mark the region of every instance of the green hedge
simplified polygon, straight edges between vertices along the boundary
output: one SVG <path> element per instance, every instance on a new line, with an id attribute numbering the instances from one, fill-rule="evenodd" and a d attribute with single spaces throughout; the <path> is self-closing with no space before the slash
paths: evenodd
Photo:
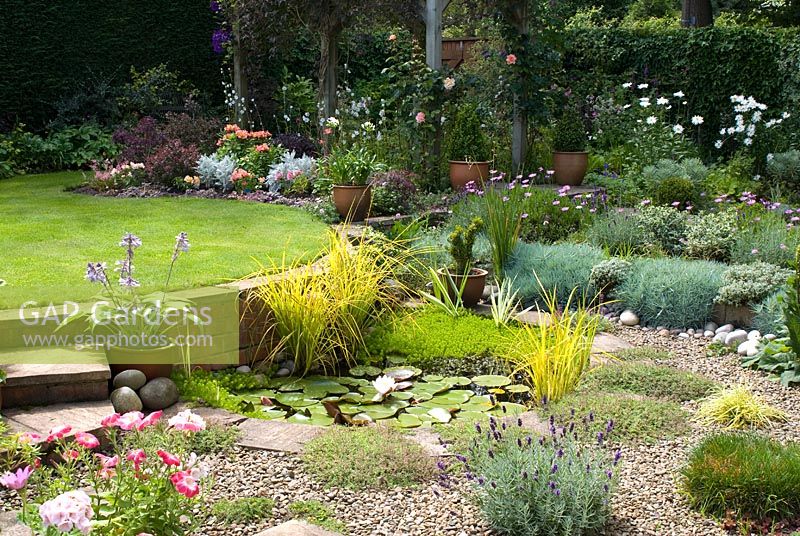
<path id="1" fill-rule="evenodd" d="M 582 28 L 568 31 L 565 37 L 564 63 L 566 82 L 579 95 L 595 94 L 600 90 L 632 80 L 639 82 L 646 80 L 667 94 L 682 90 L 687 96 L 690 110 L 703 116 L 707 120 L 702 130 L 704 145 L 709 148 L 718 135 L 720 114 L 731 112 L 730 96 L 736 94 L 751 95 L 772 108 L 784 110 L 800 97 L 800 29 L 760 29 L 744 27 L 712 27 L 701 29 L 659 29 Z"/>
<path id="2" fill-rule="evenodd" d="M 219 92 L 219 60 L 211 50 L 211 37 L 215 24 L 208 2 L 153 0 L 71 0 L 67 2 L 49 2 L 42 0 L 4 0 L 0 27 L 0 56 L 3 66 L 0 86 L 0 119 L 21 121 L 39 126 L 53 117 L 53 105 L 77 86 L 111 78 L 117 84 L 127 82 L 131 65 L 143 70 L 164 63 L 202 90 Z"/>

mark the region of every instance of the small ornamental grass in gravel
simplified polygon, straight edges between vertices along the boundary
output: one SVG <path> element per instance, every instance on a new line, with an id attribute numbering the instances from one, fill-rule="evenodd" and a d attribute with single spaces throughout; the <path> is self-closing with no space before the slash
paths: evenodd
<path id="1" fill-rule="evenodd" d="M 679 402 L 699 399 L 709 394 L 716 387 L 715 383 L 699 375 L 666 367 L 640 363 L 635 363 L 616 366 L 612 365 L 602 366 L 594 369 L 584 377 L 581 389 L 620 393 L 630 393 Z"/>
<path id="2" fill-rule="evenodd" d="M 334 427 L 306 444 L 303 459 L 306 470 L 330 486 L 338 486 L 357 490 L 369 488 L 392 488 L 398 486 L 411 486 L 428 480 L 435 471 L 433 462 L 421 446 L 406 439 L 400 432 L 381 426 L 371 426 L 359 428 Z"/>
<path id="3" fill-rule="evenodd" d="M 682 487 L 691 505 L 702 513 L 720 518 L 734 514 L 739 520 L 750 521 L 778 520 L 792 518 L 800 511 L 800 444 L 783 445 L 769 438 L 749 433 L 722 433 L 707 438 L 691 452 L 688 464 L 682 471 Z"/>
<path id="4" fill-rule="evenodd" d="M 616 468 L 621 454 L 606 452 L 606 432 L 600 432 L 594 445 L 585 447 L 577 442 L 574 422 L 565 427 L 557 426 L 555 420 L 551 418 L 549 436 L 538 438 L 512 433 L 492 417 L 488 424 L 475 424 L 476 438 L 468 455 L 456 457 L 463 465 L 467 476 L 475 485 L 476 498 L 484 515 L 496 531 L 513 536 L 570 536 L 594 533 L 605 526 L 610 514 L 610 499 L 616 485 Z M 442 485 L 448 485 L 448 479 L 443 472 Z M 608 422 L 606 429 L 609 434 L 613 425 Z"/>
<path id="5" fill-rule="evenodd" d="M 226 524 L 242 524 L 256 522 L 271 516 L 274 505 L 274 500 L 264 497 L 244 497 L 232 500 L 224 499 L 213 504 L 212 511 L 213 515 Z"/>
<path id="6" fill-rule="evenodd" d="M 786 413 L 769 405 L 759 396 L 753 393 L 745 386 L 740 385 L 731 388 L 722 390 L 703 400 L 700 405 L 697 415 L 704 422 L 722 425 L 728 428 L 766 427 L 777 421 L 787 421 Z"/>
<path id="7" fill-rule="evenodd" d="M 290 504 L 288 509 L 293 518 L 303 519 L 312 524 L 330 531 L 345 533 L 347 529 L 344 523 L 335 518 L 333 511 L 321 502 L 313 500 L 307 501 L 297 501 Z"/>
<path id="8" fill-rule="evenodd" d="M 688 433 L 690 429 L 688 424 L 689 414 L 676 403 L 631 395 L 606 393 L 580 392 L 566 397 L 559 402 L 544 408 L 559 419 L 567 418 L 574 410 L 581 414 L 587 414 L 591 417 L 588 421 L 588 433 L 581 430 L 577 431 L 589 438 L 603 430 L 603 422 L 614 421 L 614 439 L 623 442 L 634 442 L 653 443 L 661 439 L 669 439 Z"/>

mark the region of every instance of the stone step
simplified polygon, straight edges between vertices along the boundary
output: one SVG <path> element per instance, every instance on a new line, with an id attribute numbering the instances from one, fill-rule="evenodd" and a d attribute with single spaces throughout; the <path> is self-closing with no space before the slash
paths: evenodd
<path id="1" fill-rule="evenodd" d="M 81 402 L 76 402 L 24 409 L 11 409 L 2 411 L 3 419 L 13 433 L 28 432 L 46 436 L 53 427 L 64 425 L 71 426 L 73 433 L 82 432 L 96 433 L 102 429 L 101 420 L 114 412 L 113 407 L 108 399 L 103 401 Z"/>
<path id="2" fill-rule="evenodd" d="M 292 520 L 258 533 L 253 536 L 341 536 L 341 535 L 303 521 Z"/>
<path id="3" fill-rule="evenodd" d="M 0 368 L 7 373 L 6 383 L 2 387 L 2 408 L 10 408 L 76 402 L 106 400 L 109 395 L 108 383 L 111 377 L 109 366 L 102 352 L 80 352 L 78 356 L 74 356 L 73 362 L 78 364 L 70 364 L 70 350 L 59 350 L 58 362 L 50 364 L 32 363 L 26 357 L 26 352 L 38 352 L 42 350 L 21 350 L 14 352 L 14 358 L 6 361 L 13 364 L 0 364 Z M 10 357 L 4 351 L 4 358 Z"/>

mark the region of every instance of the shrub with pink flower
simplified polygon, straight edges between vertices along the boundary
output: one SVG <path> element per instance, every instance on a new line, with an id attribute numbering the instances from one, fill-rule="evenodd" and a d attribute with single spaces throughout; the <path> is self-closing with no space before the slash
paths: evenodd
<path id="1" fill-rule="evenodd" d="M 419 124 L 425 123 L 426 119 L 426 114 L 421 111 L 417 113 L 415 117 L 415 121 Z"/>
<path id="2" fill-rule="evenodd" d="M 188 451 L 192 434 L 205 428 L 204 420 L 187 409 L 172 418 L 168 423 L 161 420 L 162 412 L 156 412 L 146 416 L 139 412 L 110 415 L 102 420 L 109 447 L 105 448 L 96 435 L 63 426 L 54 427 L 45 440 L 53 454 L 50 460 L 57 465 L 40 464 L 38 459 L 0 477 L 0 485 L 17 492 L 24 503 L 20 519 L 37 534 L 74 533 L 104 533 L 110 522 L 116 527 L 125 527 L 124 534 L 156 534 L 160 536 L 176 536 L 186 533 L 187 522 L 191 522 L 194 502 L 202 492 L 207 476 L 207 471 L 196 455 Z M 29 492 L 36 500 L 28 502 Z"/>

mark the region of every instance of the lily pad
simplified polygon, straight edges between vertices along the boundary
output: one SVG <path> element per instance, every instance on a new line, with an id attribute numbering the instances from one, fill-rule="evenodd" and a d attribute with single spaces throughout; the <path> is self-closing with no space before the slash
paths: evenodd
<path id="1" fill-rule="evenodd" d="M 503 387 L 512 383 L 511 379 L 506 376 L 496 375 L 484 375 L 480 376 L 472 377 L 472 382 L 479 386 L 487 388 L 494 388 Z"/>
<path id="2" fill-rule="evenodd" d="M 440 394 L 436 395 L 430 400 L 424 403 L 426 405 L 451 406 L 451 405 L 457 407 L 468 402 L 473 395 L 472 391 L 462 390 L 453 390 Z"/>
<path id="3" fill-rule="evenodd" d="M 289 392 L 291 393 L 278 393 L 275 400 L 282 405 L 292 407 L 294 408 L 311 406 L 319 403 L 319 400 L 305 397 L 303 393 Z"/>
<path id="4" fill-rule="evenodd" d="M 447 410 L 443 408 L 433 408 L 427 412 L 429 416 L 433 418 L 436 422 L 443 423 L 448 423 L 452 418 L 451 413 Z"/>
<path id="5" fill-rule="evenodd" d="M 348 387 L 334 381 L 327 379 L 320 379 L 316 380 L 308 380 L 303 390 L 307 397 L 314 398 L 323 397 L 330 394 L 345 394 L 349 392 Z"/>
<path id="6" fill-rule="evenodd" d="M 470 378 L 463 376 L 452 376 L 450 377 L 446 377 L 441 380 L 443 382 L 455 386 L 459 386 L 463 387 L 468 386 L 473 382 Z"/>
<path id="7" fill-rule="evenodd" d="M 353 424 L 357 425 L 361 425 L 368 424 L 374 422 L 374 419 L 365 413 L 358 413 L 352 417 Z"/>
<path id="8" fill-rule="evenodd" d="M 392 399 L 403 400 L 409 400 L 413 398 L 414 394 L 408 391 L 395 391 L 390 394 L 388 398 Z"/>
<path id="9" fill-rule="evenodd" d="M 422 425 L 422 420 L 418 417 L 414 415 L 407 413 L 403 413 L 398 416 L 396 425 L 402 428 L 413 428 L 418 427 Z"/>
<path id="10" fill-rule="evenodd" d="M 514 384 L 506 387 L 505 390 L 509 393 L 519 394 L 522 393 L 530 393 L 530 388 L 527 386 L 519 384 Z"/>
<path id="11" fill-rule="evenodd" d="M 441 381 L 445 378 L 443 376 L 439 375 L 431 374 L 430 374 L 423 376 L 422 379 L 427 382 L 436 382 Z"/>
<path id="12" fill-rule="evenodd" d="M 419 382 L 414 384 L 412 391 L 416 394 L 423 393 L 428 393 L 434 395 L 439 393 L 444 392 L 450 389 L 449 385 L 443 382 Z"/>
<path id="13" fill-rule="evenodd" d="M 328 416 L 314 413 L 309 415 L 302 413 L 296 413 L 287 419 L 288 422 L 321 426 L 329 426 L 334 423 L 334 419 Z"/>
<path id="14" fill-rule="evenodd" d="M 352 403 L 357 404 L 361 402 L 364 398 L 362 394 L 353 392 L 349 392 L 340 397 L 340 401 Z"/>
<path id="15" fill-rule="evenodd" d="M 291 381 L 286 382 L 279 386 L 278 390 L 282 392 L 289 392 L 300 391 L 304 389 L 307 385 L 308 381 L 304 379 L 294 379 Z"/>
<path id="16" fill-rule="evenodd" d="M 286 411 L 280 409 L 273 406 L 264 406 L 262 412 L 263 417 L 269 420 L 278 419 L 282 419 L 286 417 Z"/>
<path id="17" fill-rule="evenodd" d="M 412 415 L 418 416 L 422 416 L 427 415 L 429 408 L 424 407 L 420 406 L 413 406 L 405 408 L 405 412 Z"/>
<path id="18" fill-rule="evenodd" d="M 373 420 L 379 420 L 393 417 L 396 415 L 400 408 L 390 406 L 390 405 L 377 405 L 366 406 L 362 406 L 362 412 L 368 416 Z"/>
<path id="19" fill-rule="evenodd" d="M 365 377 L 363 376 L 372 377 L 378 377 L 381 373 L 381 369 L 377 367 L 371 366 L 358 366 L 350 369 L 349 373 L 353 376 L 358 377 Z"/>

